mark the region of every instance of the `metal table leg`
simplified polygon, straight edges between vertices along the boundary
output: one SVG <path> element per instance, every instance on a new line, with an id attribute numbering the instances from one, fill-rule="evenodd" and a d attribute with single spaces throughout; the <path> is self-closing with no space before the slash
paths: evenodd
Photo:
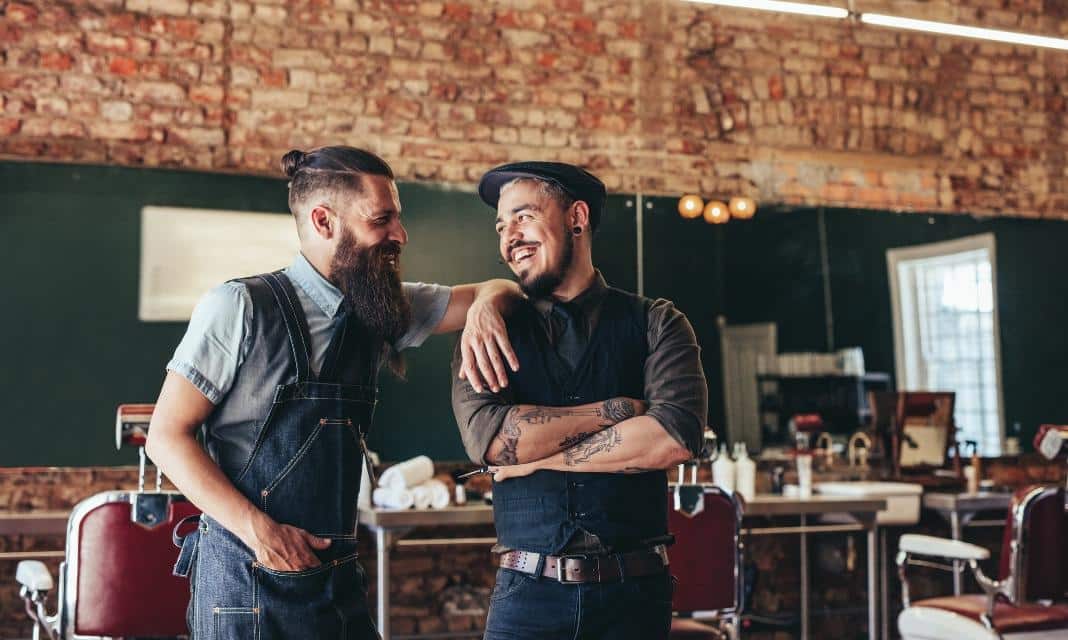
<path id="1" fill-rule="evenodd" d="M 890 639 L 889 623 L 890 614 L 889 607 L 888 574 L 887 541 L 887 534 L 885 529 L 879 529 L 879 555 L 878 570 L 880 578 L 880 597 L 881 637 L 885 640 Z"/>
<path id="2" fill-rule="evenodd" d="M 868 531 L 867 536 L 868 584 L 868 620 L 869 636 L 871 640 L 875 640 L 879 637 L 877 623 L 878 600 L 877 589 L 876 566 L 876 559 L 878 555 L 877 548 L 877 527 L 873 524 Z"/>
<path id="3" fill-rule="evenodd" d="M 389 564 L 390 550 L 392 543 L 392 537 L 389 531 L 383 528 L 375 528 L 376 540 L 377 574 L 377 587 L 378 591 L 377 614 L 378 632 L 383 640 L 390 640 L 390 621 L 389 614 L 390 608 L 389 604 L 390 598 L 390 568 Z"/>
<path id="4" fill-rule="evenodd" d="M 954 560 L 952 563 L 953 569 L 953 588 L 955 597 L 961 595 L 963 591 L 963 577 L 961 569 L 961 565 L 959 561 Z M 962 540 L 962 525 L 959 512 L 954 509 L 950 514 L 951 536 L 953 540 Z"/>
<path id="5" fill-rule="evenodd" d="M 806 528 L 807 526 L 807 518 L 804 514 L 800 516 L 801 529 L 800 536 L 801 608 L 801 640 L 808 640 L 809 636 L 809 586 L 808 549 Z"/>

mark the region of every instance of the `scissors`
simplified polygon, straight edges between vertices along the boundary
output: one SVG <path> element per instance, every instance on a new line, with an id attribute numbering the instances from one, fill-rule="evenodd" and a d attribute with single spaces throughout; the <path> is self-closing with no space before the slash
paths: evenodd
<path id="1" fill-rule="evenodd" d="M 488 466 L 482 466 L 482 467 L 466 473 L 460 475 L 455 478 L 460 479 L 464 479 L 472 477 L 478 475 L 492 472 Z"/>

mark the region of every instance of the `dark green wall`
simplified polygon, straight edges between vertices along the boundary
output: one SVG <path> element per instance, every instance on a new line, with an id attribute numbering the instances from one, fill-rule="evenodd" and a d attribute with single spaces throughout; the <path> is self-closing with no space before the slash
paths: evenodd
<path id="1" fill-rule="evenodd" d="M 1006 430 L 1019 421 L 1026 448 L 1040 423 L 1068 423 L 1068 396 L 1064 392 L 1068 354 L 1068 287 L 1064 277 L 1065 249 L 1068 245 L 1068 222 L 1005 218 L 977 218 L 955 215 L 889 214 L 885 212 L 829 209 L 825 212 L 828 243 L 836 346 L 863 346 L 867 369 L 894 372 L 894 349 L 890 294 L 886 258 L 886 249 L 941 241 L 992 232 L 996 243 L 996 271 L 1001 348 L 1002 384 Z"/>
<path id="2" fill-rule="evenodd" d="M 1068 423 L 1068 395 L 1063 391 L 1068 350 L 1068 286 L 1063 275 L 1065 249 L 1068 245 L 1068 222 L 952 215 L 896 214 L 880 211 L 799 208 L 790 210 L 762 210 L 755 219 L 713 226 L 674 215 L 675 199 L 655 199 L 657 215 L 645 217 L 645 294 L 670 298 L 690 317 L 702 346 L 710 387 L 710 418 L 713 425 L 723 424 L 722 379 L 715 316 L 722 314 L 730 324 L 777 322 L 780 351 L 821 351 L 828 348 L 827 319 L 833 322 L 833 347 L 861 346 L 868 370 L 894 373 L 893 327 L 886 250 L 985 233 L 995 234 L 1005 428 L 1019 421 L 1026 449 L 1039 423 Z M 821 214 L 825 231 L 831 310 L 828 317 L 820 243 Z"/>
<path id="3" fill-rule="evenodd" d="M 184 332 L 185 323 L 144 323 L 137 320 L 141 207 L 149 204 L 269 212 L 286 212 L 284 181 L 277 179 L 176 171 L 0 162 L 0 237 L 3 243 L 4 299 L 0 322 L 0 378 L 3 419 L 0 466 L 120 464 L 137 460 L 132 453 L 113 450 L 114 410 L 119 402 L 153 402 L 162 382 L 164 366 Z M 410 242 L 403 256 L 406 279 L 453 284 L 509 275 L 498 262 L 492 213 L 474 194 L 414 184 L 399 185 Z M 409 350 L 409 380 L 403 384 L 384 374 L 377 420 L 369 444 L 389 460 L 424 453 L 440 459 L 461 459 L 463 452 L 449 405 L 449 358 L 456 335 L 434 336 L 420 349 Z M 607 278 L 615 285 L 633 289 L 637 281 L 634 209 L 625 207 L 626 197 L 612 196 L 594 252 Z"/>
<path id="4" fill-rule="evenodd" d="M 154 401 L 163 377 L 163 367 L 183 333 L 185 323 L 144 323 L 137 321 L 140 209 L 147 204 L 274 212 L 285 211 L 285 184 L 279 179 L 173 171 L 0 162 L 0 235 L 3 243 L 5 296 L 0 321 L 0 400 L 5 411 L 0 444 L 0 466 L 117 464 L 135 461 L 133 454 L 113 451 L 114 408 L 119 402 Z M 893 371 L 893 342 L 885 249 L 992 231 L 996 236 L 1006 423 L 1022 422 L 1026 438 L 1041 421 L 1068 422 L 1068 402 L 1061 388 L 1068 354 L 1068 286 L 1064 285 L 1062 248 L 1068 245 L 1068 223 L 828 209 L 824 211 L 835 347 L 863 346 L 869 370 Z M 644 198 L 644 293 L 673 300 L 694 324 L 710 385 L 710 425 L 723 423 L 717 315 L 733 323 L 776 321 L 781 350 L 821 350 L 828 348 L 819 209 L 762 210 L 754 220 L 715 226 L 678 217 L 675 198 Z M 508 275 L 498 261 L 491 212 L 471 193 L 415 184 L 399 185 L 410 242 L 404 254 L 405 278 L 452 284 Z M 377 420 L 369 444 L 389 460 L 425 453 L 439 459 L 461 459 L 463 454 L 450 409 L 448 361 L 456 335 L 432 337 L 422 348 L 409 351 L 409 381 L 401 383 L 384 374 Z M 610 196 L 604 223 L 595 241 L 595 261 L 613 285 L 636 291 L 638 279 L 634 197 Z"/>

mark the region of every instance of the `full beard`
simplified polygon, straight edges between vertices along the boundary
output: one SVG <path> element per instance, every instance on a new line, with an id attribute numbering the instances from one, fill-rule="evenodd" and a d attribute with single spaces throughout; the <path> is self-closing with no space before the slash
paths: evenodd
<path id="1" fill-rule="evenodd" d="M 518 283 L 523 292 L 531 299 L 549 297 L 562 283 L 570 267 L 573 258 L 574 236 L 566 229 L 564 238 L 556 268 L 550 268 L 538 275 L 530 277 L 518 276 Z"/>
<path id="2" fill-rule="evenodd" d="M 403 372 L 403 363 L 392 349 L 392 344 L 406 332 L 410 323 L 411 312 L 409 303 L 402 290 L 399 268 L 400 245 L 392 241 L 385 241 L 372 246 L 359 246 L 353 234 L 347 230 L 343 231 L 331 264 L 331 278 L 341 292 L 348 308 L 374 342 L 380 342 L 388 347 L 391 368 L 400 376 Z"/>

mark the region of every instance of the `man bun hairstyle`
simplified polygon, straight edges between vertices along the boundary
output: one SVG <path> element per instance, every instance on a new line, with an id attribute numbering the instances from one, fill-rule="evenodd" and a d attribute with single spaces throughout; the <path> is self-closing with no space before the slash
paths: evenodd
<path id="1" fill-rule="evenodd" d="M 286 153 L 281 160 L 281 167 L 284 174 L 289 178 L 293 178 L 306 161 L 307 155 L 304 151 L 294 149 Z"/>
<path id="2" fill-rule="evenodd" d="M 299 217 L 300 205 L 320 191 L 329 198 L 342 191 L 358 195 L 362 190 L 362 175 L 381 175 L 392 180 L 395 176 L 388 164 L 374 153 L 349 146 L 326 146 L 307 151 L 294 149 L 283 155 L 280 162 L 282 171 L 289 179 L 289 206 L 294 215 Z"/>

